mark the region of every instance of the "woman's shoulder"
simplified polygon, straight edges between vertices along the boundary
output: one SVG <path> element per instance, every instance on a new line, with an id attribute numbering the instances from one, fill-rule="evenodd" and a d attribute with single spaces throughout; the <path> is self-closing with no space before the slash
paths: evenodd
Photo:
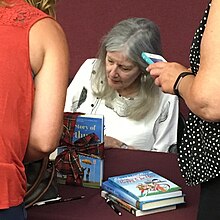
<path id="1" fill-rule="evenodd" d="M 93 68 L 94 65 L 97 59 L 95 58 L 89 58 L 85 60 L 82 64 L 78 70 L 75 74 L 73 78 L 72 82 L 76 83 L 80 82 L 80 85 L 88 85 L 90 81 L 91 76 Z"/>
<path id="2" fill-rule="evenodd" d="M 87 58 L 81 66 L 82 67 L 87 68 L 85 67 L 92 68 L 93 68 L 94 64 L 98 61 L 97 60 L 96 58 L 88 58 L 88 60 Z"/>
<path id="3" fill-rule="evenodd" d="M 85 60 L 80 67 L 76 74 L 76 75 L 80 75 L 78 74 L 83 75 L 81 74 L 86 75 L 88 76 L 91 75 L 92 71 L 94 67 L 94 65 L 97 60 L 96 58 L 89 58 Z"/>

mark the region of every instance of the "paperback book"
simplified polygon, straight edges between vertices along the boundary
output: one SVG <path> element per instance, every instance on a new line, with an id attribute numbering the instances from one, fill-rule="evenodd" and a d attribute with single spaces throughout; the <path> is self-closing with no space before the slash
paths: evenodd
<path id="1" fill-rule="evenodd" d="M 142 171 L 128 174 L 111 177 L 108 178 L 108 181 L 116 187 L 120 189 L 125 191 L 128 194 L 140 202 L 147 202 L 174 197 L 180 196 L 182 195 L 182 191 L 180 186 L 156 173 L 150 170 L 144 170 L 146 171 Z"/>
<path id="2" fill-rule="evenodd" d="M 100 188 L 101 184 L 102 186 L 103 174 L 103 159 L 100 158 L 94 155 L 82 154 L 81 152 L 79 155 L 79 161 L 84 173 L 82 185 L 86 187 L 96 188 Z"/>
<path id="3" fill-rule="evenodd" d="M 102 190 L 101 193 L 101 197 L 105 198 L 103 199 L 108 199 L 112 201 L 115 204 L 119 206 L 125 210 L 129 212 L 135 216 L 142 216 L 157 213 L 161 212 L 168 211 L 176 209 L 176 205 L 172 205 L 164 207 L 152 209 L 150 210 L 142 210 L 138 209 L 130 204 L 126 202 L 111 194 L 104 190 Z"/>
<path id="4" fill-rule="evenodd" d="M 119 188 L 114 186 L 111 182 L 107 181 L 104 181 L 102 184 L 102 189 L 113 195 L 118 198 L 126 202 L 136 208 L 142 210 L 149 210 L 164 207 L 184 203 L 184 196 L 181 191 L 176 191 L 179 193 L 173 197 L 168 198 L 164 199 L 155 200 L 149 201 L 140 201 L 136 199 L 129 194 L 127 193 L 123 190 Z"/>

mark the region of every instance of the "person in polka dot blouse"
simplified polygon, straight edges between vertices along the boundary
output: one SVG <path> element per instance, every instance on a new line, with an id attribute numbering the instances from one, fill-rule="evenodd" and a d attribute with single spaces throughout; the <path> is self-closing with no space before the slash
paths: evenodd
<path id="1" fill-rule="evenodd" d="M 155 80 L 155 84 L 160 87 L 164 92 L 176 95 L 183 98 L 190 111 L 186 122 L 186 126 L 179 149 L 179 156 L 178 158 L 181 172 L 187 184 L 191 186 L 201 184 L 201 194 L 197 220 L 213 220 L 220 219 L 220 112 L 219 108 L 220 102 L 220 76 L 219 72 L 220 68 L 220 0 L 211 0 L 206 10 L 193 39 L 190 51 L 190 68 L 184 66 L 178 63 L 172 62 L 159 62 L 148 66 L 147 70 Z"/>

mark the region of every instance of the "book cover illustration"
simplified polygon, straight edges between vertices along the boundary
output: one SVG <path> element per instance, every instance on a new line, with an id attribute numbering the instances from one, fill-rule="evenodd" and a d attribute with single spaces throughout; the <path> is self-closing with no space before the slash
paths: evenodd
<path id="1" fill-rule="evenodd" d="M 151 201 L 157 199 L 159 199 L 176 196 L 180 194 L 182 195 L 181 187 L 177 185 L 169 180 L 152 171 L 148 170 L 144 170 L 146 171 L 141 171 L 139 172 L 122 175 L 107 178 L 115 187 L 119 187 L 139 201 Z"/>
<path id="2" fill-rule="evenodd" d="M 123 190 L 117 187 L 116 187 L 108 181 L 104 181 L 102 184 L 102 189 L 122 200 L 128 203 L 138 209 L 143 210 L 149 210 L 153 209 L 167 206 L 180 204 L 185 203 L 184 198 L 184 196 L 181 191 L 177 191 L 178 193 L 178 195 L 177 195 L 163 199 L 164 198 L 160 199 L 149 201 L 149 197 L 147 201 L 140 201 L 136 199 L 129 194 L 127 193 Z"/>
<path id="3" fill-rule="evenodd" d="M 72 143 L 81 138 L 84 137 L 89 134 L 94 133 L 96 134 L 99 139 L 98 143 L 104 143 L 104 117 L 103 115 L 89 114 L 84 114 L 82 115 L 78 115 L 76 119 L 76 123 L 74 129 L 74 135 L 72 138 Z M 50 155 L 50 160 L 55 160 L 55 159 L 57 156 L 58 155 L 65 150 L 66 150 L 66 147 L 64 146 L 60 146 L 51 154 Z"/>
<path id="4" fill-rule="evenodd" d="M 101 196 L 102 198 L 111 200 L 113 203 L 119 206 L 125 210 L 138 217 L 139 216 L 147 215 L 161 212 L 168 211 L 176 209 L 176 205 L 172 205 L 149 210 L 140 210 L 126 202 L 120 199 L 104 190 L 101 191 Z"/>
<path id="5" fill-rule="evenodd" d="M 83 180 L 82 185 L 86 187 L 96 188 L 100 188 L 101 184 L 102 184 L 103 174 L 103 159 L 100 158 L 96 156 L 84 154 L 79 154 L 79 160 L 83 170 Z"/>
<path id="6" fill-rule="evenodd" d="M 80 169 L 80 177 L 84 174 L 83 178 L 79 178 L 83 181 L 82 185 L 88 187 L 96 188 L 100 188 L 102 182 L 103 170 L 103 161 L 104 139 L 104 115 L 88 114 L 82 114 L 75 117 L 74 130 L 68 133 L 71 134 L 70 141 L 71 142 L 69 148 L 66 146 L 59 146 L 56 150 L 57 155 L 55 158 L 55 162 L 57 159 L 57 177 L 59 183 L 64 184 L 68 184 L 67 181 L 70 181 L 73 174 L 68 170 L 72 170 L 71 164 L 77 165 Z M 70 162 L 70 160 L 68 155 L 72 155 L 76 158 Z M 68 129 L 72 129 L 74 128 L 68 125 Z M 90 134 L 87 138 L 83 138 Z M 89 158 L 83 158 L 87 156 Z M 77 144 L 74 146 L 75 142 Z M 70 176 L 70 178 L 67 177 Z"/>
<path id="7" fill-rule="evenodd" d="M 107 180 L 102 183 L 102 189 L 112 194 L 130 204 L 136 207 L 137 207 L 137 200 L 133 197 L 127 193 L 123 190 L 117 187 L 116 187 Z"/>
<path id="8" fill-rule="evenodd" d="M 104 141 L 104 116 L 102 115 L 84 114 L 86 115 L 80 115 L 77 117 L 74 131 L 74 135 L 72 139 L 72 142 L 74 142 L 79 139 L 89 134 L 94 133 L 97 135 L 100 141 L 100 143 L 103 143 Z"/>

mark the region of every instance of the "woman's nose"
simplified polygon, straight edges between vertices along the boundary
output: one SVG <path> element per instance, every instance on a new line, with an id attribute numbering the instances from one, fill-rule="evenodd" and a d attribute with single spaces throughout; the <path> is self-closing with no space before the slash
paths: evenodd
<path id="1" fill-rule="evenodd" d="M 118 75 L 117 71 L 118 67 L 117 65 L 112 65 L 110 69 L 110 72 L 109 72 L 111 76 L 115 76 L 114 77 L 118 76 Z"/>

